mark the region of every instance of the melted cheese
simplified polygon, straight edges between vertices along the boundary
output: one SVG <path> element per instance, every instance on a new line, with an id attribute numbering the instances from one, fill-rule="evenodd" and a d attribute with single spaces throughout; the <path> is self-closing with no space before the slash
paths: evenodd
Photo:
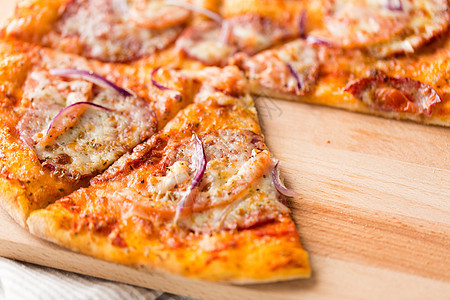
<path id="1" fill-rule="evenodd" d="M 33 141 L 31 145 L 41 161 L 59 173 L 73 177 L 86 176 L 98 173 L 107 167 L 124 153 L 152 134 L 155 129 L 155 118 L 150 108 L 142 99 L 131 97 L 124 99 L 111 90 L 93 90 L 94 95 L 93 99 L 87 98 L 86 89 L 92 89 L 92 84 L 81 80 L 67 81 L 57 78 L 51 78 L 45 71 L 35 71 L 29 76 L 32 80 L 27 81 L 24 96 L 32 101 L 32 105 L 22 119 L 20 126 L 22 130 L 21 135 L 30 145 L 30 137 L 35 137 L 37 133 L 45 134 L 52 119 L 65 107 L 80 100 L 87 101 L 106 107 L 113 111 L 108 111 L 95 107 L 87 107 L 76 122 L 68 128 L 50 144 L 43 144 Z M 28 86 L 37 81 L 37 86 Z"/>
<path id="2" fill-rule="evenodd" d="M 398 35 L 394 38 L 385 42 L 374 45 L 369 48 L 371 54 L 380 57 L 384 57 L 398 53 L 413 53 L 417 49 L 437 36 L 447 31 L 450 25 L 450 7 L 448 1 L 444 0 L 417 0 L 413 1 L 402 1 L 402 3 L 406 2 L 405 8 L 411 10 L 409 20 L 408 29 L 404 34 Z"/>
<path id="3" fill-rule="evenodd" d="M 131 2 L 131 7 L 129 13 L 130 20 L 134 22 L 141 27 L 153 29 L 162 29 L 182 24 L 182 23 L 186 22 L 190 15 L 190 11 L 180 7 L 167 5 L 164 0 L 149 1 L 145 0 L 135 0 Z"/>
<path id="4" fill-rule="evenodd" d="M 192 209 L 193 213 L 180 219 L 181 226 L 197 231 L 219 230 L 223 227 L 230 228 L 245 228 L 276 217 L 287 209 L 277 199 L 278 195 L 274 187 L 270 174 L 272 170 L 270 156 L 267 150 L 257 149 L 265 147 L 261 137 L 249 131 L 241 130 L 219 130 L 201 138 L 207 158 L 206 170 L 198 187 L 193 191 L 194 203 Z M 192 178 L 196 172 L 192 156 L 196 154 L 191 139 L 175 148 L 174 153 L 167 153 L 168 157 L 175 157 L 176 161 L 168 168 L 165 176 L 154 176 L 144 167 L 128 178 L 126 187 L 122 187 L 114 193 L 114 201 L 128 201 L 121 214 L 127 218 L 134 216 L 146 219 L 153 219 L 154 213 L 174 218 L 176 204 L 185 197 Z"/>
<path id="5" fill-rule="evenodd" d="M 182 28 L 177 26 L 166 28 L 162 30 L 153 30 L 137 26 L 135 23 L 129 21 L 129 12 L 127 6 L 120 2 L 124 1 L 96 1 L 90 0 L 85 2 L 76 1 L 70 5 L 63 16 L 58 28 L 59 33 L 63 38 L 78 37 L 85 55 L 107 61 L 122 61 L 130 60 L 153 53 L 155 50 L 164 48 L 177 37 Z M 59 37 L 51 37 L 55 39 L 57 44 Z"/>
<path id="6" fill-rule="evenodd" d="M 299 95 L 303 95 L 311 91 L 314 87 L 319 69 L 319 62 L 316 48 L 306 44 L 303 40 L 298 40 L 287 44 L 278 49 L 268 50 L 260 53 L 249 59 L 245 58 L 241 65 L 247 71 L 248 77 L 259 85 L 263 87 L 285 93 Z M 297 78 L 289 69 L 289 65 L 296 72 Z"/>
<path id="7" fill-rule="evenodd" d="M 219 231 L 223 229 L 241 229 L 250 227 L 262 222 L 277 218 L 282 212 L 288 212 L 288 208 L 282 204 L 277 200 L 278 196 L 271 177 L 269 169 L 264 175 L 254 182 L 252 182 L 252 186 L 247 190 L 246 194 L 235 201 L 226 205 L 212 208 L 202 212 L 196 213 L 182 220 L 181 225 L 196 232 L 206 232 Z"/>
<path id="8" fill-rule="evenodd" d="M 232 45 L 224 43 L 222 40 L 223 29 L 214 23 L 205 23 L 200 26 L 189 28 L 177 41 L 176 46 L 184 52 L 189 57 L 198 60 L 207 65 L 219 65 L 224 63 L 228 57 L 236 51 L 236 47 Z"/>

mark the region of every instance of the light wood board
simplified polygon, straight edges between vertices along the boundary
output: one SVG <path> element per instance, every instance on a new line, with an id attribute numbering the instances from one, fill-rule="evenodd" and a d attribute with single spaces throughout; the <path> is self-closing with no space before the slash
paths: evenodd
<path id="1" fill-rule="evenodd" d="M 69 251 L 34 237 L 13 222 L 5 212 L 0 211 L 0 255 L 56 268 L 203 299 L 325 299 L 334 298 L 357 299 L 450 299 L 450 129 L 415 124 L 367 116 L 324 107 L 261 98 L 256 100 L 266 140 L 273 154 L 282 161 L 281 168 L 288 185 L 301 194 L 299 198 L 291 200 L 290 204 L 304 246 L 310 254 L 313 273 L 310 279 L 263 285 L 237 286 L 190 280 L 164 274 L 146 273 L 126 267 L 102 261 Z M 0 17 L 13 7 L 13 1 L 0 1 Z"/>

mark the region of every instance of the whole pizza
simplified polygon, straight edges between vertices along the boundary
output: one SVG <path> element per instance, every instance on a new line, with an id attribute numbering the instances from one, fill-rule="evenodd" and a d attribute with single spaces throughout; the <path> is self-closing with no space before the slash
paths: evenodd
<path id="1" fill-rule="evenodd" d="M 284 186 L 279 170 L 280 162 L 272 156 L 264 140 L 252 96 L 257 95 L 330 106 L 385 117 L 450 127 L 450 12 L 448 0 L 189 0 L 20 0 L 12 17 L 0 29 L 0 203 L 15 220 L 33 234 L 78 252 L 125 265 L 206 280 L 239 283 L 269 282 L 308 277 L 311 273 L 308 258 L 291 217 L 287 199 L 299 195 Z"/>

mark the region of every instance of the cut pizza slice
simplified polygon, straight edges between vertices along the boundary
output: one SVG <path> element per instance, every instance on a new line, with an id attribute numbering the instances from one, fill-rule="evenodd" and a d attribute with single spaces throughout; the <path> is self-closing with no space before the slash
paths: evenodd
<path id="1" fill-rule="evenodd" d="M 450 96 L 448 88 L 450 77 L 450 39 L 446 37 L 433 42 L 425 51 L 405 57 L 397 57 L 381 60 L 376 59 L 359 50 L 348 50 L 333 48 L 326 44 L 311 44 L 306 40 L 300 39 L 252 56 L 241 53 L 234 56 L 231 62 L 241 68 L 249 79 L 251 92 L 258 95 L 331 106 L 359 112 L 391 118 L 412 120 L 421 123 L 450 126 Z"/>
<path id="2" fill-rule="evenodd" d="M 225 69 L 209 68 L 192 75 L 203 82 L 193 104 L 184 109 L 160 132 L 121 158 L 104 173 L 92 179 L 89 187 L 80 189 L 44 209 L 33 212 L 26 223 L 33 234 L 82 253 L 114 262 L 206 280 L 239 283 L 266 282 L 308 277 L 310 272 L 307 254 L 302 247 L 283 195 L 277 189 L 292 196 L 282 185 L 260 130 L 254 105 L 251 98 L 245 93 L 245 81 L 236 67 L 226 67 Z"/>
<path id="3" fill-rule="evenodd" d="M 149 69 L 106 64 L 88 61 L 84 58 L 17 42 L 1 42 L 0 47 L 0 104 L 0 192 L 0 203 L 20 225 L 24 225 L 30 211 L 43 207 L 81 186 L 85 186 L 90 179 L 104 170 L 121 156 L 157 132 L 180 109 L 189 103 L 192 81 L 178 72 L 161 69 L 152 78 L 160 87 L 148 83 L 152 75 Z"/>
<path id="4" fill-rule="evenodd" d="M 18 2 L 14 15 L 8 22 L 0 35 L 38 44 L 71 53 L 108 62 L 129 62 L 152 54 L 169 46 L 180 34 L 190 17 L 190 11 L 179 7 L 166 5 L 165 1 L 159 0 L 150 1 L 142 0 L 134 0 L 130 1 L 122 0 L 115 1 L 107 0 L 30 0 Z"/>

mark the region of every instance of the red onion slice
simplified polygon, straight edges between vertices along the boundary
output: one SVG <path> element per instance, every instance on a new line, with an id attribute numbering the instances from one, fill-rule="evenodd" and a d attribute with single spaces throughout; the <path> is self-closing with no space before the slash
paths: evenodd
<path id="1" fill-rule="evenodd" d="M 306 22 L 307 14 L 306 10 L 303 10 L 300 16 L 299 27 L 299 37 L 304 39 L 305 37 L 306 39 Z"/>
<path id="2" fill-rule="evenodd" d="M 176 6 L 180 7 L 196 12 L 205 16 L 219 23 L 221 23 L 223 19 L 220 15 L 214 12 L 203 7 L 188 3 L 178 1 L 166 0 L 164 3 L 167 5 Z"/>
<path id="3" fill-rule="evenodd" d="M 52 128 L 54 128 L 56 123 L 61 119 L 62 119 L 67 112 L 73 108 L 77 106 L 84 105 L 90 106 L 102 109 L 108 111 L 112 111 L 112 109 L 93 103 L 89 102 L 76 102 L 64 108 L 58 112 L 58 113 L 51 121 L 46 132 L 47 137 L 50 133 Z"/>
<path id="4" fill-rule="evenodd" d="M 231 22 L 227 20 L 223 20 L 221 29 L 220 38 L 219 40 L 222 44 L 227 45 L 230 38 L 232 34 L 232 26 Z"/>
<path id="5" fill-rule="evenodd" d="M 280 178 L 279 169 L 278 171 L 279 160 L 275 165 L 274 169 L 272 171 L 272 178 L 275 186 L 279 193 L 280 193 L 285 196 L 289 197 L 293 197 L 298 196 L 298 193 L 285 187 Z"/>
<path id="6" fill-rule="evenodd" d="M 159 83 L 154 79 L 154 75 L 159 71 L 160 67 L 158 67 L 154 69 L 151 74 L 151 81 L 153 85 L 159 89 L 164 91 L 165 90 L 171 90 L 170 88 L 166 87 Z"/>
<path id="7" fill-rule="evenodd" d="M 403 11 L 403 7 L 402 0 L 387 0 L 387 8 L 392 11 Z M 395 2 L 397 3 L 392 3 Z"/>
<path id="8" fill-rule="evenodd" d="M 291 64 L 287 63 L 286 64 L 291 74 L 293 75 L 297 82 L 297 87 L 298 91 L 301 91 L 302 89 L 302 82 L 298 73 Z"/>
<path id="9" fill-rule="evenodd" d="M 317 45 L 321 45 L 329 47 L 334 46 L 328 41 L 314 36 L 308 35 L 306 39 L 307 43 L 310 44 Z"/>
<path id="10" fill-rule="evenodd" d="M 49 69 L 49 73 L 54 76 L 58 76 L 76 79 L 82 79 L 93 83 L 101 87 L 111 89 L 119 94 L 124 97 L 128 97 L 135 96 L 131 92 L 125 89 L 120 87 L 108 80 L 102 76 L 91 71 L 82 70 L 74 69 Z"/>
<path id="11" fill-rule="evenodd" d="M 203 145 L 196 133 L 193 133 L 193 137 L 195 150 L 194 156 L 192 157 L 196 170 L 196 172 L 192 181 L 185 194 L 178 204 L 176 209 L 176 213 L 174 221 L 176 223 L 180 217 L 186 207 L 193 207 L 193 203 L 187 203 L 194 201 L 191 197 L 192 192 L 199 184 L 205 172 L 207 163 L 206 157 Z"/>
<path id="12" fill-rule="evenodd" d="M 177 91 L 167 87 L 161 84 L 154 79 L 155 74 L 159 71 L 160 67 L 158 67 L 154 69 L 151 74 L 151 81 L 153 85 L 157 88 L 162 91 L 171 91 L 176 93 L 176 95 L 174 97 L 176 101 L 179 101 L 181 97 L 181 94 Z"/>

